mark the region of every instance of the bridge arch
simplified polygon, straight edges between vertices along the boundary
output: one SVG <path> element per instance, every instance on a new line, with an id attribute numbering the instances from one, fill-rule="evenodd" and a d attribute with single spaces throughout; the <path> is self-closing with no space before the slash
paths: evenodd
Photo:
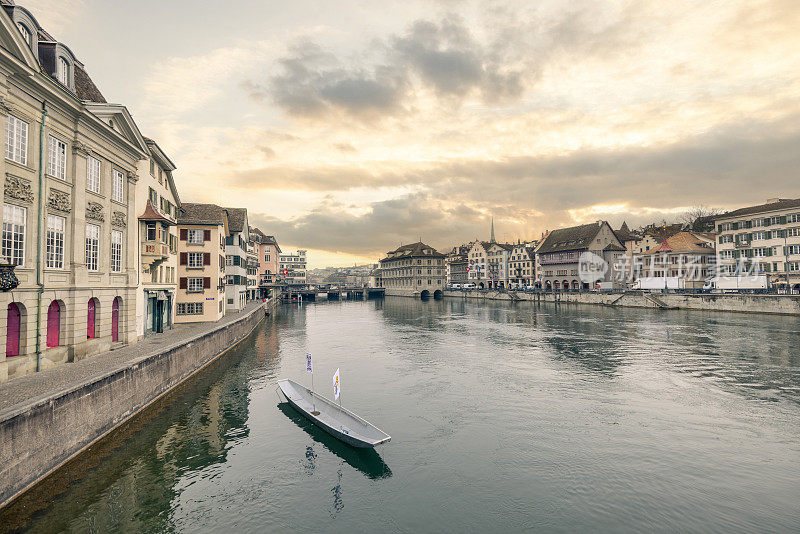
<path id="1" fill-rule="evenodd" d="M 479 282 L 478 284 L 478 288 L 482 290 L 483 289 L 485 289 L 485 286 L 483 282 Z"/>
<path id="2" fill-rule="evenodd" d="M 435 290 L 433 294 L 434 299 L 437 300 L 441 300 L 443 297 L 443 292 L 440 290 Z"/>
<path id="3" fill-rule="evenodd" d="M 424 300 L 430 298 L 430 292 L 427 290 L 422 290 L 420 294 L 420 298 Z"/>

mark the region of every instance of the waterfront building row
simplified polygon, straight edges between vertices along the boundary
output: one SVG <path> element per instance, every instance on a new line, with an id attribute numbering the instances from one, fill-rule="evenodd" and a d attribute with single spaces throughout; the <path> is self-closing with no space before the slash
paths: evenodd
<path id="1" fill-rule="evenodd" d="M 2 245 L 0 252 L 0 305 L 5 311 L 0 318 L 0 381 L 101 353 L 169 329 L 176 323 L 218 320 L 226 312 L 241 310 L 247 301 L 265 295 L 258 278 L 263 272 L 277 273 L 277 264 L 261 263 L 255 249 L 261 242 L 250 235 L 246 209 L 182 203 L 173 175 L 177 167 L 154 140 L 144 136 L 125 105 L 108 103 L 73 52 L 43 29 L 30 11 L 8 0 L 0 0 L 0 128 L 6 132 L 0 199 L 3 208 Z M 278 248 L 274 236 L 269 247 Z"/>
<path id="2" fill-rule="evenodd" d="M 527 289 L 558 290 L 621 289 L 641 287 L 640 281 L 649 278 L 677 279 L 676 287 L 701 290 L 714 276 L 754 274 L 765 277 L 771 287 L 800 294 L 800 199 L 776 199 L 765 203 L 699 219 L 692 224 L 651 225 L 639 231 L 631 231 L 625 222 L 616 230 L 606 220 L 544 232 L 541 240 L 511 244 L 495 242 L 493 222 L 489 241 L 478 240 L 454 247 L 445 259 L 447 285 L 471 284 L 480 289 Z M 606 265 L 607 269 L 595 276 L 581 275 L 582 258 Z"/>

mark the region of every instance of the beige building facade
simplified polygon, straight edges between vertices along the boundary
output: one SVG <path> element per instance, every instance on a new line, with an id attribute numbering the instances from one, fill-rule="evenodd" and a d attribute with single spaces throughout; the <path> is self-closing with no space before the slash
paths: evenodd
<path id="1" fill-rule="evenodd" d="M 392 293 L 419 296 L 423 298 L 430 297 L 438 298 L 442 296 L 446 281 L 445 264 L 445 255 L 438 252 L 433 248 L 421 242 L 401 246 L 394 250 L 387 253 L 386 257 L 380 260 L 380 267 L 383 287 L 387 289 L 387 295 Z"/>
<path id="2" fill-rule="evenodd" d="M 135 297 L 137 282 L 137 249 L 135 195 L 138 163 L 148 149 L 125 106 L 108 104 L 72 52 L 40 27 L 33 15 L 22 7 L 3 2 L 0 11 L 0 127 L 6 133 L 5 154 L 0 163 L 4 185 L 0 194 L 3 210 L 1 262 L 13 264 L 18 287 L 0 294 L 0 332 L 0 381 L 109 350 L 136 340 Z"/>
<path id="3" fill-rule="evenodd" d="M 154 140 L 145 138 L 148 149 L 148 157 L 139 163 L 139 179 L 136 190 L 136 208 L 138 216 L 139 272 L 136 300 L 136 314 L 137 334 L 139 338 L 170 329 L 174 323 L 176 308 L 178 242 L 177 217 L 181 204 L 172 174 L 176 167 Z"/>
<path id="4" fill-rule="evenodd" d="M 178 217 L 178 281 L 175 324 L 214 321 L 221 319 L 225 313 L 225 263 L 226 239 L 229 234 L 228 211 L 222 207 L 211 204 L 184 203 Z"/>
<path id="5" fill-rule="evenodd" d="M 717 233 L 717 259 L 721 274 L 733 274 L 744 271 L 767 275 L 773 285 L 800 293 L 800 199 L 783 199 L 773 198 L 760 205 L 743 208 L 726 213 L 715 218 Z"/>

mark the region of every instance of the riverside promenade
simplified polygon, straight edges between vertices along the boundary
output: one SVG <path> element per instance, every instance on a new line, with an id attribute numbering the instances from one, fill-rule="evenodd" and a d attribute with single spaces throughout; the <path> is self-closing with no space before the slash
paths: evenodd
<path id="1" fill-rule="evenodd" d="M 254 302 L 238 313 L 227 315 L 218 322 L 176 326 L 170 331 L 148 337 L 139 343 L 25 376 L 0 384 L 0 508 L 109 432 L 214 360 L 248 335 L 277 304 L 277 298 L 264 302 Z"/>

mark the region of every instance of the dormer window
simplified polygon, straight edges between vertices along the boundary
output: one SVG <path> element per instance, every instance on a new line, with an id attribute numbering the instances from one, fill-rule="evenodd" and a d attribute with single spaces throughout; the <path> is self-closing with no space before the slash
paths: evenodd
<path id="1" fill-rule="evenodd" d="M 56 79 L 65 86 L 69 86 L 69 64 L 67 60 L 62 57 L 59 57 L 57 62 Z"/>
<path id="2" fill-rule="evenodd" d="M 22 35 L 28 46 L 32 46 L 32 32 L 28 28 L 28 27 L 21 23 L 17 23 L 18 27 Z"/>

